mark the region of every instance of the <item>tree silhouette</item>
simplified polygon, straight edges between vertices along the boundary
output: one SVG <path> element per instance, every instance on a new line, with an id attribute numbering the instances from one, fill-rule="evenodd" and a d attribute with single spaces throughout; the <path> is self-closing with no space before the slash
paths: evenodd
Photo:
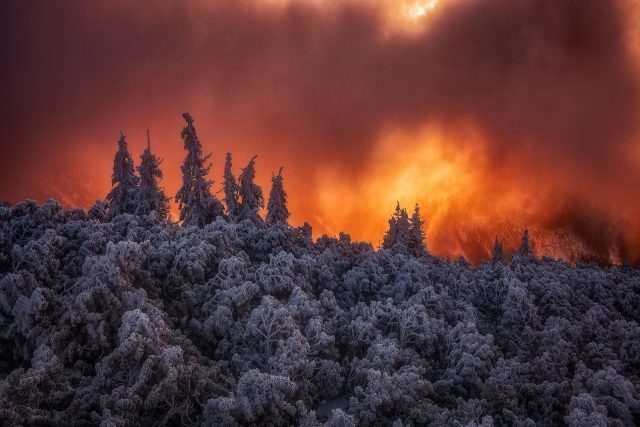
<path id="1" fill-rule="evenodd" d="M 272 176 L 272 186 L 267 207 L 266 223 L 284 223 L 286 224 L 290 215 L 286 205 L 287 201 L 287 195 L 283 186 L 283 178 L 282 174 L 283 168 L 281 167 L 278 174 Z"/>
<path id="2" fill-rule="evenodd" d="M 127 213 L 131 214 L 135 213 L 136 207 L 136 193 L 139 180 L 134 171 L 134 163 L 129 153 L 125 135 L 121 130 L 118 145 L 118 150 L 115 155 L 112 178 L 113 189 L 109 193 L 106 199 L 108 206 L 108 218 L 112 218 L 120 214 Z"/>
<path id="3" fill-rule="evenodd" d="M 217 198 L 211 194 L 210 187 L 214 182 L 206 178 L 212 164 L 204 165 L 211 158 L 211 153 L 203 157 L 201 144 L 197 136 L 193 118 L 187 112 L 182 115 L 187 123 L 181 133 L 181 137 L 184 141 L 184 148 L 188 152 L 181 167 L 183 179 L 183 184 L 176 194 L 175 201 L 179 203 L 180 219 L 186 225 L 195 225 L 201 227 L 213 221 L 218 216 L 223 216 L 224 208 Z"/>
<path id="4" fill-rule="evenodd" d="M 502 243 L 498 238 L 496 235 L 494 246 L 492 253 L 492 263 L 504 262 L 503 244 Z"/>
<path id="5" fill-rule="evenodd" d="M 241 197 L 240 212 L 240 219 L 248 219 L 252 221 L 260 221 L 261 219 L 258 212 L 260 208 L 264 208 L 264 199 L 261 187 L 254 183 L 255 175 L 255 160 L 258 156 L 254 156 L 246 167 L 242 169 L 242 172 L 239 178 L 239 193 Z"/>
<path id="6" fill-rule="evenodd" d="M 416 203 L 412 216 L 409 223 L 409 239 L 408 246 L 412 253 L 417 256 L 426 253 L 427 249 L 425 242 L 425 235 L 423 227 L 424 221 L 422 218 L 419 205 Z"/>
<path id="7" fill-rule="evenodd" d="M 232 172 L 232 156 L 230 152 L 227 152 L 224 170 L 224 199 L 227 214 L 230 219 L 236 218 L 239 214 L 240 209 L 239 200 L 239 188 L 235 177 Z"/>
<path id="8" fill-rule="evenodd" d="M 410 223 L 408 215 L 405 209 L 400 207 L 399 202 L 397 202 L 396 210 L 389 220 L 389 228 L 383 239 L 383 248 L 390 249 L 401 246 L 408 249 L 408 244 L 411 240 L 410 227 Z"/>
<path id="9" fill-rule="evenodd" d="M 523 257 L 531 257 L 533 254 L 530 246 L 528 229 L 529 228 L 525 227 L 520 247 L 519 246 L 518 254 Z"/>
<path id="10" fill-rule="evenodd" d="M 159 218 L 163 220 L 167 218 L 169 211 L 168 203 L 169 199 L 166 196 L 162 187 L 160 187 L 158 182 L 163 176 L 162 172 L 160 168 L 161 160 L 151 152 L 151 145 L 149 131 L 147 128 L 147 146 L 141 157 L 141 162 L 137 169 L 140 177 L 140 183 L 137 192 L 136 202 L 137 208 L 136 213 L 139 215 L 147 215 L 154 211 L 156 212 Z"/>

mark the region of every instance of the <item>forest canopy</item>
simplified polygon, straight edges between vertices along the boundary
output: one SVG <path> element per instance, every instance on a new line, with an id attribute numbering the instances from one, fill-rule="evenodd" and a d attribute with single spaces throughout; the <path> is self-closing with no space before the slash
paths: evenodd
<path id="1" fill-rule="evenodd" d="M 506 255 L 498 238 L 491 259 L 478 265 L 430 256 L 422 227 L 424 220 L 418 206 L 410 214 L 398 204 L 381 248 L 376 250 L 369 243 L 355 242 L 346 234 L 311 239 L 311 226 L 290 227 L 283 171 L 274 174 L 267 204 L 262 189 L 254 183 L 255 157 L 234 178 L 231 155 L 226 156 L 222 202 L 217 196 L 191 115 L 185 114 L 183 184 L 175 199 L 181 204 L 180 224 L 168 219 L 159 165 L 150 141 L 136 169 L 122 133 L 114 161 L 113 191 L 89 210 L 65 209 L 55 200 L 0 205 L 0 419 L 8 425 L 163 425 L 442 426 L 628 426 L 640 424 L 640 272 L 629 265 L 602 267 L 594 263 L 573 264 L 535 256 L 526 228 L 518 252 Z"/>

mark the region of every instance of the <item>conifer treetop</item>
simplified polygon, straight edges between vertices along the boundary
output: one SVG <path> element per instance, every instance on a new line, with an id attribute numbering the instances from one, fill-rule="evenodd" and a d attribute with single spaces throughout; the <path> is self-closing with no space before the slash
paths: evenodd
<path id="1" fill-rule="evenodd" d="M 163 189 L 158 182 L 163 176 L 160 165 L 163 161 L 151 152 L 151 142 L 149 129 L 147 129 L 147 146 L 141 156 L 141 162 L 137 169 L 140 177 L 140 184 L 138 188 L 136 200 L 136 214 L 143 216 L 155 211 L 159 218 L 163 220 L 167 218 L 169 211 L 168 203 L 169 199 L 166 196 Z"/>
<path id="2" fill-rule="evenodd" d="M 213 181 L 206 179 L 211 167 L 211 163 L 205 166 L 205 162 L 210 158 L 211 154 L 202 157 L 202 147 L 193 124 L 194 120 L 189 113 L 182 113 L 187 124 L 183 129 L 181 134 L 187 154 L 181 167 L 183 179 L 183 184 L 176 194 L 175 201 L 179 203 L 180 219 L 185 225 L 196 225 L 201 227 L 213 221 L 216 217 L 224 214 L 224 207 L 210 191 Z"/>
<path id="3" fill-rule="evenodd" d="M 267 223 L 287 223 L 290 214 L 286 205 L 287 201 L 287 195 L 284 189 L 282 172 L 284 168 L 281 167 L 277 175 L 272 172 L 272 186 L 267 207 L 267 214 L 266 219 Z"/>
<path id="4" fill-rule="evenodd" d="M 240 211 L 240 215 L 241 219 L 249 219 L 253 221 L 261 221 L 258 210 L 264 207 L 264 198 L 262 190 L 260 186 L 254 183 L 255 175 L 255 160 L 258 156 L 254 156 L 246 167 L 242 169 L 242 172 L 239 178 L 239 193 L 241 198 Z"/>
<path id="5" fill-rule="evenodd" d="M 496 236 L 492 253 L 492 262 L 495 263 L 500 262 L 504 262 L 503 244 L 502 243 L 498 238 L 497 236 Z"/>
<path id="6" fill-rule="evenodd" d="M 418 203 L 416 202 L 412 216 L 410 219 L 409 232 L 410 235 L 408 245 L 411 252 L 417 256 L 424 254 L 427 250 L 425 242 L 424 221 L 421 215 Z"/>
<path id="7" fill-rule="evenodd" d="M 119 214 L 127 213 L 132 214 L 135 212 L 135 195 L 139 180 L 135 174 L 134 163 L 129 153 L 126 137 L 123 131 L 120 131 L 120 136 L 118 142 L 118 149 L 114 157 L 112 180 L 112 189 L 107 196 L 106 200 L 109 206 L 108 213 L 110 219 Z"/>
<path id="8" fill-rule="evenodd" d="M 529 232 L 527 227 L 525 226 L 521 243 L 519 250 L 519 255 L 523 256 L 524 257 L 528 257 L 532 256 L 532 251 L 530 246 L 529 237 Z"/>
<path id="9" fill-rule="evenodd" d="M 235 177 L 232 171 L 232 156 L 230 152 L 227 152 L 226 157 L 224 171 L 224 181 L 223 186 L 224 196 L 224 200 L 228 217 L 232 219 L 237 218 L 240 210 L 239 197 L 239 187 Z"/>

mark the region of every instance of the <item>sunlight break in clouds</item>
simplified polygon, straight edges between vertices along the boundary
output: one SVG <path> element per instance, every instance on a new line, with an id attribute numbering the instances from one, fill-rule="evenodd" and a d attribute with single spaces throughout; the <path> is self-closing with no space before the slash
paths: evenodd
<path id="1" fill-rule="evenodd" d="M 408 8 L 407 13 L 410 18 L 415 19 L 419 19 L 425 16 L 428 12 L 436 7 L 438 0 L 430 0 L 426 1 L 420 1 L 416 2 Z"/>
<path id="2" fill-rule="evenodd" d="M 317 218 L 331 218 L 319 223 L 318 232 L 335 234 L 343 227 L 351 232 L 354 238 L 367 240 L 374 236 L 380 236 L 374 243 L 379 243 L 386 229 L 388 216 L 398 202 L 409 210 L 413 210 L 415 203 L 419 203 L 429 220 L 426 226 L 428 232 L 433 232 L 442 226 L 442 221 L 453 205 L 463 203 L 470 198 L 472 192 L 479 190 L 479 177 L 474 167 L 474 162 L 480 162 L 482 155 L 475 146 L 469 144 L 467 149 L 461 150 L 447 144 L 449 136 L 433 129 L 424 129 L 414 132 L 393 131 L 379 141 L 371 162 L 371 166 L 368 175 L 354 184 L 344 180 L 338 172 L 327 171 L 322 177 L 323 183 L 318 192 L 319 209 Z"/>
<path id="3" fill-rule="evenodd" d="M 637 0 L 438 0 L 390 0 L 192 1 L 61 0 L 55 1 L 8 2 L 6 13 L 12 24 L 3 26 L 6 56 L 13 59 L 2 68 L 3 148 L 0 158 L 0 198 L 14 203 L 29 197 L 42 201 L 54 196 L 69 205 L 86 208 L 109 192 L 112 162 L 119 129 L 126 133 L 135 162 L 145 146 L 145 130 L 151 128 L 153 149 L 163 160 L 163 185 L 170 196 L 177 192 L 184 149 L 179 135 L 182 111 L 192 112 L 205 152 L 212 152 L 214 190 L 219 191 L 225 152 L 233 152 L 235 174 L 257 153 L 257 183 L 269 189 L 271 173 L 283 165 L 293 224 L 312 223 L 316 235 L 345 231 L 360 239 L 379 242 L 397 198 L 409 210 L 416 201 L 424 204 L 429 246 L 438 254 L 464 254 L 477 261 L 496 236 L 517 240 L 524 225 L 550 234 L 564 228 L 573 239 L 605 258 L 618 250 L 640 260 L 640 204 L 634 196 L 638 186 L 640 86 Z M 384 155 L 390 135 L 397 135 L 395 151 Z M 496 227 L 505 217 L 513 219 L 513 227 Z M 467 125 L 472 137 L 455 133 Z M 420 133 L 426 127 L 430 134 L 425 140 Z M 329 188 L 346 189 L 329 195 Z"/>

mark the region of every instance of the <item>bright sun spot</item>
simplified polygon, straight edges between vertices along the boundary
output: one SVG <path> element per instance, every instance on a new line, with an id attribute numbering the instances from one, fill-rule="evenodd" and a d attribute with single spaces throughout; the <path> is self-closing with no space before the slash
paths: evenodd
<path id="1" fill-rule="evenodd" d="M 436 7 L 438 0 L 429 0 L 427 1 L 423 1 L 415 2 L 409 6 L 408 10 L 408 14 L 410 18 L 414 19 L 418 19 L 424 17 L 428 12 Z"/>

